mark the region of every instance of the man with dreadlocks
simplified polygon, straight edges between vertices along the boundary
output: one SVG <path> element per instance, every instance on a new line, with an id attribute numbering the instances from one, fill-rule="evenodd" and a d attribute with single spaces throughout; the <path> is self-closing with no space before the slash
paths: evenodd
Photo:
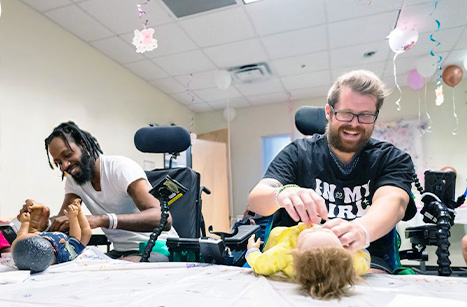
<path id="1" fill-rule="evenodd" d="M 119 258 L 139 255 L 139 242 L 148 241 L 150 232 L 158 225 L 161 218 L 160 202 L 149 193 L 151 187 L 143 170 L 137 163 L 125 157 L 104 155 L 96 139 L 88 132 L 81 130 L 74 122 L 70 121 L 58 125 L 45 140 L 45 146 L 49 163 L 52 169 L 53 164 L 59 168 L 66 179 L 65 188 L 65 197 L 59 214 L 54 218 L 50 227 L 51 231 L 65 231 L 69 228 L 68 220 L 63 211 L 76 199 L 80 197 L 93 216 L 87 216 L 91 229 L 101 227 L 108 239 L 113 243 L 114 249 L 107 254 L 113 258 Z M 170 216 L 165 230 L 171 230 L 161 234 L 160 238 L 176 234 L 175 230 L 171 229 L 171 219 Z"/>

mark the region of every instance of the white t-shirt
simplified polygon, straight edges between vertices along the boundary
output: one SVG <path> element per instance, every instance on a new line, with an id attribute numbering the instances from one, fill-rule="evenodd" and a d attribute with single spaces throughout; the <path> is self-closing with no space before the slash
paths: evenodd
<path id="1" fill-rule="evenodd" d="M 124 214 L 131 214 L 141 212 L 134 203 L 127 191 L 130 184 L 137 180 L 142 178 L 146 180 L 147 184 L 151 186 L 144 171 L 137 163 L 130 159 L 122 156 L 112 156 L 100 155 L 100 177 L 101 191 L 97 191 L 92 187 L 91 181 L 79 186 L 70 175 L 66 177 L 65 194 L 74 194 L 78 195 L 89 210 L 94 215 L 102 215 L 107 213 Z M 136 232 L 118 229 L 112 229 L 102 228 L 102 230 L 110 241 L 114 244 L 115 250 L 120 251 L 139 250 L 139 242 L 147 242 L 149 238 L 150 233 L 146 232 Z M 162 232 L 158 239 L 165 239 L 169 236 L 177 236 L 173 226 L 169 232 Z"/>

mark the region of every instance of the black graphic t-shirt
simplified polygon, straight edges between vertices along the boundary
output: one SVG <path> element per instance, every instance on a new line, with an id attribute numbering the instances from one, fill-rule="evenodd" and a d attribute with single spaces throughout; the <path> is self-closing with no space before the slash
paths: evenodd
<path id="1" fill-rule="evenodd" d="M 371 204 L 375 191 L 380 187 L 387 185 L 398 187 L 406 191 L 410 197 L 412 179 L 414 167 L 410 156 L 389 143 L 371 139 L 361 152 L 355 168 L 347 175 L 342 173 L 330 153 L 325 135 L 315 135 L 310 138 L 299 139 L 286 146 L 274 159 L 269 166 L 264 178 L 274 178 L 284 185 L 293 183 L 305 188 L 309 188 L 314 190 L 325 199 L 329 218 L 339 218 L 350 220 L 363 216 Z M 369 250 L 371 255 L 386 258 L 388 254 L 395 254 L 395 244 L 388 244 L 384 237 L 371 243 Z M 415 210 L 414 203 L 410 209 Z"/>

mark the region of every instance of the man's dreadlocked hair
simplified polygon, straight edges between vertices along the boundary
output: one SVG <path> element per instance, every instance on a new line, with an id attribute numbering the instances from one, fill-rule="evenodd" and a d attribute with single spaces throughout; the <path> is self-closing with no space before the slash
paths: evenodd
<path id="1" fill-rule="evenodd" d="M 64 141 L 68 148 L 70 148 L 69 140 L 70 138 L 78 145 L 82 146 L 88 153 L 92 158 L 97 159 L 101 153 L 103 153 L 98 142 L 96 138 L 94 137 L 88 132 L 81 130 L 73 121 L 69 121 L 60 124 L 59 126 L 55 127 L 53 131 L 45 140 L 45 148 L 47 155 L 49 165 L 53 169 L 54 167 L 50 160 L 49 151 L 49 145 L 52 140 L 56 137 L 60 137 Z"/>

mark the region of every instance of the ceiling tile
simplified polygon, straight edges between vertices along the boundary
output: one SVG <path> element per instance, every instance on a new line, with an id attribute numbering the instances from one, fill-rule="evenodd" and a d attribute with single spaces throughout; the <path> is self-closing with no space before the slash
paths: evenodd
<path id="1" fill-rule="evenodd" d="M 202 99 L 207 102 L 209 102 L 234 98 L 241 96 L 241 94 L 232 86 L 231 86 L 225 90 L 221 90 L 217 88 L 206 89 L 198 90 L 194 90 L 193 92 Z"/>
<path id="2" fill-rule="evenodd" d="M 358 70 L 363 69 L 371 71 L 380 77 L 384 75 L 387 70 L 386 71 L 387 66 L 391 66 L 392 68 L 392 62 L 382 61 L 383 62 L 370 63 L 366 63 L 349 66 L 346 67 L 336 68 L 331 71 L 331 82 L 333 82 L 340 76 L 345 73 L 349 72 L 353 70 Z"/>
<path id="3" fill-rule="evenodd" d="M 274 103 L 287 103 L 287 99 L 288 99 L 287 95 L 285 91 L 279 91 L 281 92 L 276 92 L 265 94 L 248 96 L 246 97 L 251 104 L 252 105 L 260 105 Z"/>
<path id="4" fill-rule="evenodd" d="M 163 79 L 159 79 L 151 81 L 150 84 L 154 85 L 154 86 L 168 94 L 179 93 L 183 91 L 187 91 L 187 88 L 180 84 L 176 79 L 172 78 L 167 78 Z"/>
<path id="5" fill-rule="evenodd" d="M 467 27 L 464 27 L 464 32 L 459 38 L 459 40 L 457 44 L 454 48 L 455 49 L 466 49 L 467 47 Z"/>
<path id="6" fill-rule="evenodd" d="M 198 50 L 166 56 L 154 58 L 151 59 L 168 73 L 173 76 L 185 74 L 195 73 L 197 72 L 215 69 L 215 67 L 203 53 Z"/>
<path id="7" fill-rule="evenodd" d="M 310 73 L 305 74 L 289 76 L 281 78 L 286 90 L 290 90 L 306 88 L 322 86 L 327 85 L 331 83 L 329 71 L 324 71 L 320 72 Z"/>
<path id="8" fill-rule="evenodd" d="M 212 111 L 215 109 L 206 103 L 195 103 L 197 104 L 192 104 L 188 106 L 190 109 L 196 112 L 205 112 Z"/>
<path id="9" fill-rule="evenodd" d="M 467 50 L 456 50 L 450 52 L 443 57 L 443 66 L 450 65 L 457 65 L 461 67 L 465 67 L 463 65 L 464 60 L 467 58 Z M 464 69 L 464 77 L 467 77 L 467 73 Z"/>
<path id="10" fill-rule="evenodd" d="M 299 100 L 305 100 L 312 97 L 323 97 L 323 101 L 320 105 L 324 106 L 326 103 L 326 99 L 330 86 L 321 86 L 323 87 L 319 87 L 304 89 L 299 89 L 291 90 L 290 92 L 292 96 L 292 100 L 294 101 Z"/>
<path id="11" fill-rule="evenodd" d="M 262 41 L 268 53 L 272 59 L 280 58 L 320 51 L 327 49 L 327 45 L 326 26 L 316 26 L 318 27 L 309 28 L 277 34 L 264 37 Z"/>
<path id="12" fill-rule="evenodd" d="M 324 0 L 287 0 L 287 4 L 284 6 L 284 0 L 269 0 L 267 1 L 261 1 L 251 4 L 245 6 L 247 11 L 251 18 L 257 32 L 261 35 L 265 35 L 297 29 L 319 25 L 325 23 L 325 19 Z"/>
<path id="13" fill-rule="evenodd" d="M 98 41 L 91 42 L 90 44 L 101 51 L 108 56 L 116 61 L 120 63 L 127 63 L 146 59 L 142 54 L 136 53 L 136 48 L 129 45 L 119 37 L 114 36 L 110 38 Z"/>
<path id="14" fill-rule="evenodd" d="M 367 0 L 359 1 L 337 0 L 333 0 L 331 1 L 326 1 L 326 10 L 329 22 L 334 22 L 354 18 L 358 19 L 360 17 L 372 15 L 390 11 L 395 11 L 400 9 L 402 5 L 403 0 L 379 1 L 373 1 Z"/>
<path id="15" fill-rule="evenodd" d="M 26 3 L 30 6 L 41 12 L 44 12 L 53 9 L 65 6 L 72 4 L 72 2 L 68 0 L 56 1 L 58 0 L 43 0 L 39 1 L 35 0 L 24 0 L 22 1 Z"/>
<path id="16" fill-rule="evenodd" d="M 392 12 L 343 21 L 329 24 L 328 28 L 329 34 L 331 38 L 329 44 L 332 51 L 333 48 L 361 44 L 376 41 L 380 41 L 386 38 L 393 29 L 397 16 L 397 11 Z"/>
<path id="17" fill-rule="evenodd" d="M 146 52 L 145 55 L 150 58 L 173 54 L 187 51 L 192 50 L 197 48 L 196 46 L 190 39 L 175 23 L 171 23 L 155 27 L 154 32 L 153 38 L 157 39 L 158 46 L 156 49 L 150 52 Z M 124 34 L 120 36 L 123 40 L 131 44 L 134 36 L 134 32 Z"/>
<path id="18" fill-rule="evenodd" d="M 306 73 L 328 69 L 329 69 L 329 61 L 328 52 L 317 52 L 304 55 L 297 56 L 284 58 L 272 61 L 271 64 L 272 69 L 277 72 L 278 76 L 286 76 L 290 75 Z"/>
<path id="19" fill-rule="evenodd" d="M 243 9 L 240 7 L 203 15 L 179 21 L 181 26 L 187 33 L 200 47 L 204 47 L 222 44 L 250 38 L 256 36 L 252 26 Z"/>
<path id="20" fill-rule="evenodd" d="M 211 70 L 204 72 L 196 73 L 185 75 L 177 76 L 175 79 L 182 84 L 184 84 L 186 88 L 193 90 L 211 88 L 215 85 L 215 77 L 218 70 Z"/>
<path id="21" fill-rule="evenodd" d="M 267 56 L 261 44 L 258 39 L 251 39 L 249 40 L 212 47 L 205 48 L 204 51 L 215 64 L 220 68 L 225 68 L 233 66 L 238 66 L 252 64 L 259 62 L 263 62 L 267 60 Z"/>
<path id="22" fill-rule="evenodd" d="M 114 34 L 108 30 L 97 21 L 88 15 L 82 10 L 76 6 L 73 5 L 60 8 L 49 11 L 44 14 L 58 24 L 87 42 L 112 36 Z"/>
<path id="23" fill-rule="evenodd" d="M 230 100 L 224 100 L 209 102 L 208 104 L 214 108 L 214 109 L 219 110 L 226 109 L 224 108 L 231 107 L 238 108 L 251 106 L 251 105 L 246 98 L 242 97 L 237 97 L 239 98 L 228 99 Z"/>
<path id="24" fill-rule="evenodd" d="M 174 21 L 174 20 L 161 6 L 157 1 L 152 1 L 146 2 L 139 0 L 104 0 L 90 0 L 78 4 L 90 15 L 110 29 L 116 34 L 120 34 L 132 32 L 136 29 L 140 30 L 144 29 L 143 23 L 147 18 L 148 22 L 147 27 L 151 27 L 156 28 L 154 26 Z M 137 7 L 137 3 L 147 3 L 146 5 L 142 5 L 141 9 L 147 13 L 140 19 Z"/>
<path id="25" fill-rule="evenodd" d="M 125 65 L 126 67 L 142 78 L 148 81 L 152 80 L 157 79 L 168 77 L 169 76 L 152 62 L 149 60 L 145 60 L 143 61 L 135 62 L 128 64 Z"/>
<path id="26" fill-rule="evenodd" d="M 279 79 L 278 78 L 274 78 L 274 79 L 265 80 L 260 82 L 248 83 L 244 83 L 236 84 L 235 86 L 239 91 L 241 93 L 244 95 L 253 95 L 264 94 L 273 91 L 277 91 L 283 89 L 283 87 Z"/>
<path id="27" fill-rule="evenodd" d="M 356 65 L 363 65 L 369 63 L 383 61 L 387 59 L 390 51 L 390 49 L 386 40 L 383 39 L 378 42 L 356 45 L 348 47 L 338 48 L 332 49 L 330 52 L 331 59 L 330 60 L 332 69 L 333 68 L 347 67 L 349 64 Z M 370 57 L 364 57 L 364 54 L 368 52 L 375 52 L 375 54 Z"/>
<path id="28" fill-rule="evenodd" d="M 199 103 L 203 103 L 205 102 L 201 99 L 191 91 L 185 91 L 178 93 L 170 94 L 171 97 L 180 102 L 186 105 L 190 105 Z"/>

